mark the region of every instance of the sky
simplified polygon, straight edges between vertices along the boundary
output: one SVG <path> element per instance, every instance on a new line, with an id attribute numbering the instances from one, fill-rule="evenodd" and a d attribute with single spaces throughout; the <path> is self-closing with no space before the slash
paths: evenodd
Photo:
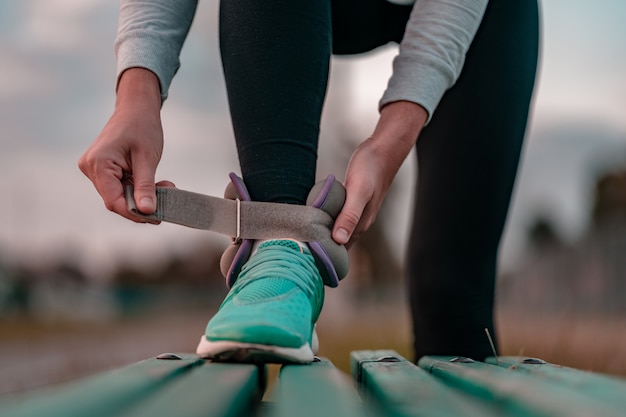
<path id="1" fill-rule="evenodd" d="M 105 124 L 113 109 L 115 72 L 113 48 L 117 18 L 117 2 L 101 0 L 31 0 L 27 2 L 0 1 L 0 173 L 0 260 L 24 259 L 34 263 L 65 254 L 79 255 L 84 267 L 105 276 L 119 260 L 138 259 L 148 262 L 171 250 L 183 251 L 207 237 L 207 233 L 170 225 L 153 226 L 133 224 L 107 211 L 89 181 L 78 171 L 77 160 Z M 501 253 L 503 267 L 517 264 L 524 245 L 524 231 L 538 213 L 552 219 L 566 239 L 576 239 L 585 229 L 589 208 L 589 189 L 596 175 L 608 165 L 623 162 L 626 150 L 626 3 L 622 0 L 546 0 L 542 2 L 542 48 L 540 69 L 526 145 Z M 172 85 L 169 98 L 162 111 L 166 145 L 156 179 L 170 179 L 181 188 L 212 195 L 222 195 L 229 171 L 239 171 L 228 113 L 217 42 L 217 0 L 202 0 L 181 57 L 182 66 Z M 390 74 L 395 47 L 386 47 L 364 57 L 334 60 L 322 130 L 319 175 L 333 172 L 342 179 L 350 148 L 368 135 L 376 122 L 376 105 Z M 405 241 L 414 167 L 408 159 L 397 180 L 390 198 L 395 215 L 386 215 L 387 228 L 400 255 Z M 353 139 L 348 146 L 335 144 L 333 139 L 348 131 Z"/>

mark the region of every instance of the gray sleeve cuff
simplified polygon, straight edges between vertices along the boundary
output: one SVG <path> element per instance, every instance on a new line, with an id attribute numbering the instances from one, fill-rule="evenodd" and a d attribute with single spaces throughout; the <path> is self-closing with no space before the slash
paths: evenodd
<path id="1" fill-rule="evenodd" d="M 421 105 L 427 112 L 428 116 L 427 123 L 429 122 L 436 108 L 444 93 L 452 83 L 453 78 L 443 65 L 425 61 L 416 57 L 398 55 L 394 60 L 393 65 L 393 74 L 389 81 L 387 88 L 379 103 L 379 109 L 392 102 L 399 101 L 409 101 Z"/>
<path id="2" fill-rule="evenodd" d="M 179 56 L 193 20 L 197 5 L 197 0 L 181 0 L 173 4 L 168 0 L 120 0 L 118 31 L 115 43 L 115 51 L 117 62 L 117 82 L 124 71 L 130 68 L 137 67 L 145 68 L 155 73 L 160 83 L 162 102 L 167 98 L 171 82 L 180 65 Z"/>
<path id="3" fill-rule="evenodd" d="M 140 67 L 145 68 L 153 72 L 159 80 L 160 85 L 162 102 L 166 100 L 171 82 L 180 65 L 177 47 L 168 47 L 165 45 L 167 41 L 157 34 L 153 34 L 148 32 L 137 31 L 135 32 L 126 32 L 119 35 L 116 41 L 117 73 L 117 78 L 116 85 L 124 71 L 130 68 Z"/>
<path id="4" fill-rule="evenodd" d="M 463 66 L 466 54 L 482 19 L 488 0 L 421 0 L 416 2 L 406 27 L 405 34 L 400 46 L 399 55 L 394 59 L 393 72 L 385 92 L 379 103 L 379 109 L 390 102 L 404 100 L 414 102 L 425 108 L 428 113 L 428 123 L 445 92 L 456 82 Z"/>

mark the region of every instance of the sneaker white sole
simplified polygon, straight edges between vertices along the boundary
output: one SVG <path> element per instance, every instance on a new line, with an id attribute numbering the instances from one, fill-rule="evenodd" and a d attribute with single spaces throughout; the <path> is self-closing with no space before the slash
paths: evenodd
<path id="1" fill-rule="evenodd" d="M 231 341 L 208 341 L 204 335 L 203 335 L 197 348 L 196 353 L 201 357 L 222 362 L 255 363 L 309 363 L 314 361 L 314 355 L 312 350 L 308 343 L 307 343 L 298 348 L 290 348 L 278 346 L 247 343 Z"/>

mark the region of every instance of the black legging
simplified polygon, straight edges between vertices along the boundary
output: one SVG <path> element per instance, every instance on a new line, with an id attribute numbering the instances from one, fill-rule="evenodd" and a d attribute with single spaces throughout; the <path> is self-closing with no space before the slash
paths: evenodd
<path id="1" fill-rule="evenodd" d="M 494 337 L 493 309 L 497 251 L 505 221 L 522 145 L 534 83 L 538 51 L 538 8 L 536 0 L 491 0 L 477 34 L 470 48 L 459 80 L 444 96 L 428 126 L 423 131 L 417 144 L 418 166 L 417 197 L 408 255 L 408 270 L 416 359 L 426 354 L 456 355 L 482 359 L 492 353 L 484 329 L 488 328 Z M 412 6 L 395 6 L 383 0 L 222 0 L 220 18 L 221 53 L 233 125 L 243 177 L 254 200 L 303 204 L 314 181 L 320 118 L 325 95 L 330 55 L 361 53 L 401 38 Z"/>

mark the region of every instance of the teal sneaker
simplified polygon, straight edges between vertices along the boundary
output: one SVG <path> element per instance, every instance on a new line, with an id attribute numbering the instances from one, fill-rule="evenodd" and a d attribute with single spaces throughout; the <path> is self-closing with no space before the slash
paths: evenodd
<path id="1" fill-rule="evenodd" d="M 310 251 L 293 240 L 271 240 L 261 244 L 256 252 L 243 267 L 238 277 L 217 313 L 209 322 L 196 352 L 199 356 L 221 361 L 264 363 L 305 363 L 313 361 L 317 343 L 314 328 L 322 308 L 324 296 L 323 281 Z"/>

